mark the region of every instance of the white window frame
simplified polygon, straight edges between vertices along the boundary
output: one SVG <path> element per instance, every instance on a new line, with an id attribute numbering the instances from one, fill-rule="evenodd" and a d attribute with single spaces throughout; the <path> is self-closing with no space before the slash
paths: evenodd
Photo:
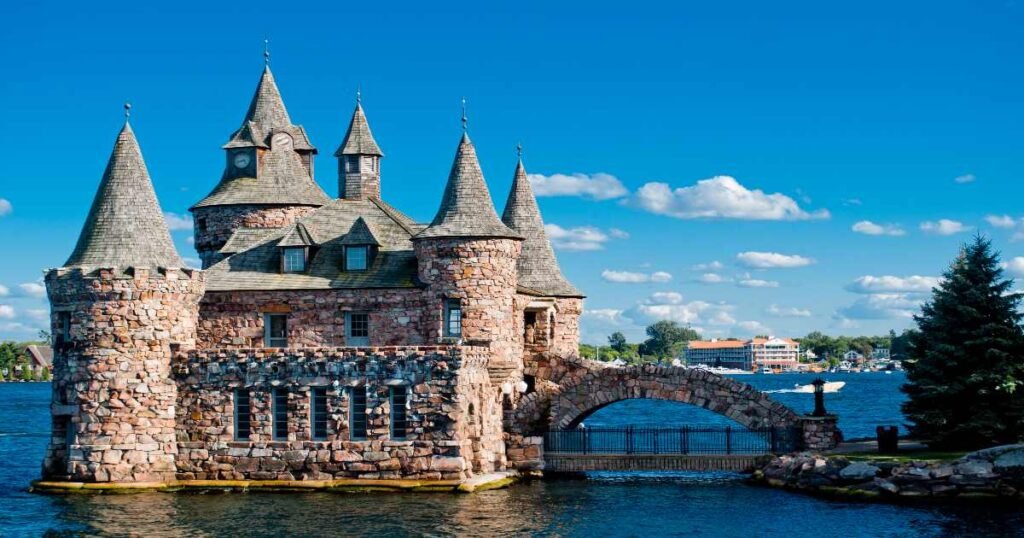
<path id="1" fill-rule="evenodd" d="M 345 325 L 346 345 L 361 347 L 370 345 L 371 321 L 369 313 L 360 311 L 345 312 Z M 366 336 L 357 336 L 353 335 L 353 316 L 366 316 Z"/>
<path id="2" fill-rule="evenodd" d="M 282 247 L 282 272 L 287 273 L 298 273 L 305 272 L 307 263 L 306 256 L 306 247 Z M 293 266 L 296 261 L 300 262 L 298 266 Z M 297 258 L 288 256 L 293 255 L 298 254 Z"/>
<path id="3" fill-rule="evenodd" d="M 345 270 L 353 272 L 364 271 L 368 270 L 370 263 L 370 246 L 366 245 L 354 245 L 345 247 L 345 261 L 344 259 Z M 351 265 L 351 253 L 357 250 L 363 252 L 363 266 L 356 268 Z"/>
<path id="4" fill-rule="evenodd" d="M 284 348 L 288 347 L 288 318 L 287 314 L 281 313 L 264 313 L 264 347 L 275 348 Z M 272 325 L 272 317 L 281 316 L 284 320 L 284 336 L 280 337 L 272 337 L 271 333 Z"/>

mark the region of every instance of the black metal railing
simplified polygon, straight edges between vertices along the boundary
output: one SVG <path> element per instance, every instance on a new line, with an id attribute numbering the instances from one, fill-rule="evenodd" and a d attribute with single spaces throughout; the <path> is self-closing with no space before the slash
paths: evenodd
<path id="1" fill-rule="evenodd" d="M 609 455 L 636 454 L 695 455 L 758 455 L 790 452 L 796 450 L 796 439 L 795 430 L 791 428 L 763 428 L 755 429 L 709 426 L 685 426 L 677 428 L 639 428 L 630 426 L 622 428 L 583 428 L 572 430 L 557 430 L 544 433 L 544 453 Z"/>

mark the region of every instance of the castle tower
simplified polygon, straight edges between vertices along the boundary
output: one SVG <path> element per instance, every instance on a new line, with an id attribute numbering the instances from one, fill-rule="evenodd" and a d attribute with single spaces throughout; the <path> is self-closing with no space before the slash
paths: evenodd
<path id="1" fill-rule="evenodd" d="M 339 198 L 352 200 L 379 199 L 381 194 L 380 173 L 380 164 L 383 154 L 374 139 L 361 104 L 361 99 L 357 96 L 357 103 L 344 140 L 334 154 L 338 159 Z"/>
<path id="2" fill-rule="evenodd" d="M 328 198 L 313 178 L 313 157 L 317 152 L 303 128 L 292 124 L 268 63 L 263 72 L 241 127 L 232 134 L 228 143 L 222 146 L 226 153 L 226 164 L 221 180 L 211 193 L 191 208 L 195 222 L 195 245 L 205 269 L 226 256 L 220 250 L 238 228 L 282 228 L 328 202 Z"/>
<path id="3" fill-rule="evenodd" d="M 527 335 L 534 340 L 525 345 L 537 344 L 537 349 L 547 350 L 563 356 L 572 356 L 578 354 L 579 332 L 579 316 L 582 312 L 583 294 L 563 276 L 550 242 L 547 236 L 537 202 L 520 156 L 515 170 L 513 182 L 502 217 L 504 224 L 525 238 L 518 262 L 518 287 L 529 294 L 546 298 L 553 298 L 553 301 L 536 301 L 536 305 L 528 304 L 524 313 L 524 339 Z M 534 327 L 525 327 L 532 323 Z"/>
<path id="4" fill-rule="evenodd" d="M 517 286 L 516 267 L 521 247 L 522 237 L 502 223 L 495 210 L 470 138 L 464 133 L 459 145 L 438 212 L 430 225 L 413 238 L 420 280 L 429 286 L 429 293 L 433 300 L 430 338 L 450 338 L 491 346 L 491 363 L 515 364 L 514 298 Z"/>
<path id="5" fill-rule="evenodd" d="M 51 328 L 55 347 L 52 402 L 53 433 L 43 465 L 44 479 L 91 482 L 160 482 L 174 479 L 177 448 L 175 432 L 176 385 L 171 376 L 172 354 L 194 348 L 199 301 L 204 289 L 203 273 L 186 268 L 174 247 L 132 128 L 127 122 L 121 130 L 76 247 L 64 266 L 47 272 L 45 279 L 52 312 Z"/>

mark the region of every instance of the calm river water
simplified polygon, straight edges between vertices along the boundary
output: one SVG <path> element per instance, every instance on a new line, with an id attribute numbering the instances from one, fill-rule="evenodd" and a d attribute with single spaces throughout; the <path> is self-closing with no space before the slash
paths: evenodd
<path id="1" fill-rule="evenodd" d="M 261 493 L 198 495 L 157 493 L 119 496 L 41 496 L 24 492 L 29 481 L 37 477 L 47 435 L 48 384 L 0 384 L 0 536 L 270 536 L 527 536 L 818 536 L 1024 536 L 1024 513 L 1000 507 L 910 507 L 826 501 L 782 491 L 744 485 L 741 477 L 725 474 L 594 474 L 583 480 L 536 481 L 501 490 L 469 495 L 439 494 L 281 494 Z M 901 374 L 828 375 L 829 380 L 847 380 L 847 387 L 826 399 L 828 410 L 839 414 L 847 437 L 871 436 L 875 424 L 899 424 Z M 675 425 L 716 422 L 716 416 L 675 403 L 626 401 L 606 407 L 587 420 L 588 425 Z M 808 375 L 743 376 L 744 380 L 764 390 L 786 389 L 813 379 Z M 800 411 L 813 406 L 810 394 L 779 393 L 774 396 Z"/>

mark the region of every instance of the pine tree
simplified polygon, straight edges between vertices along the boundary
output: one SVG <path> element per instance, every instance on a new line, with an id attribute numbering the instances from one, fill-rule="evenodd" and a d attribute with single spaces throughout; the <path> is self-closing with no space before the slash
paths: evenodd
<path id="1" fill-rule="evenodd" d="M 901 389 L 909 396 L 902 408 L 914 436 L 929 441 L 930 446 L 945 448 L 971 448 L 1017 442 L 1024 439 L 1024 337 L 1020 325 L 1022 316 L 1018 309 L 1022 295 L 1011 291 L 1013 280 L 1004 278 L 997 253 L 992 252 L 990 241 L 978 235 L 970 244 L 964 246 L 915 320 L 918 328 L 908 333 L 907 382 Z"/>

